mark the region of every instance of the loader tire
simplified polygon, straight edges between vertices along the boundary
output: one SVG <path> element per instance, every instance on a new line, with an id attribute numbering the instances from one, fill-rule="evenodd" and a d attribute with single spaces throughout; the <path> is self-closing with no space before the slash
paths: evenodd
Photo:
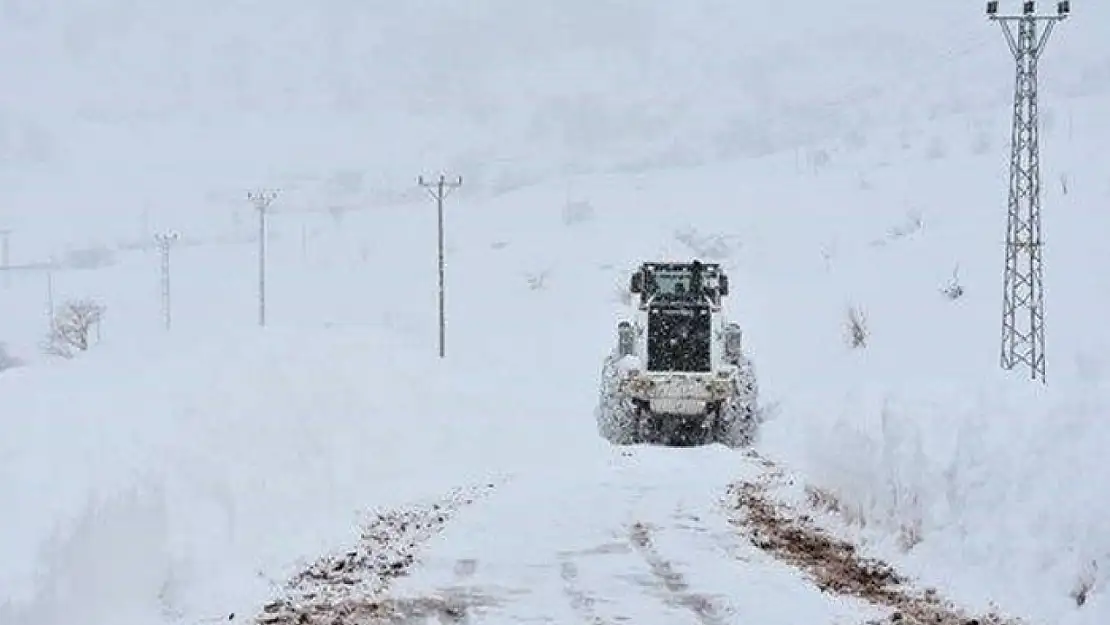
<path id="1" fill-rule="evenodd" d="M 638 443 L 640 436 L 638 418 L 638 411 L 632 400 L 619 392 L 619 373 L 616 366 L 617 357 L 611 356 L 606 359 L 602 369 L 598 404 L 594 412 L 599 435 L 614 445 L 628 445 Z"/>
<path id="2" fill-rule="evenodd" d="M 734 396 L 725 401 L 722 406 L 714 436 L 715 441 L 729 447 L 736 448 L 749 446 L 753 443 L 761 421 L 758 400 L 758 390 L 753 365 L 745 358 L 741 365 L 740 375 L 737 380 L 737 390 Z"/>

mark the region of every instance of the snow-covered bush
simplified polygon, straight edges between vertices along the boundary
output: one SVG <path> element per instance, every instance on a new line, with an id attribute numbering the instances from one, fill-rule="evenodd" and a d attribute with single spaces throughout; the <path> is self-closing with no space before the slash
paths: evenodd
<path id="1" fill-rule="evenodd" d="M 52 326 L 46 338 L 42 349 L 48 354 L 71 359 L 76 353 L 86 351 L 91 347 L 94 337 L 93 332 L 98 332 L 105 310 L 104 306 L 91 299 L 81 299 L 66 302 L 57 311 L 52 321 Z"/>
<path id="2" fill-rule="evenodd" d="M 866 322 L 866 318 L 862 310 L 859 306 L 854 305 L 849 307 L 845 325 L 847 342 L 852 349 L 866 348 L 869 337 L 869 333 Z"/>
<path id="3" fill-rule="evenodd" d="M 948 284 L 942 289 L 942 293 L 950 300 L 954 300 L 958 299 L 964 295 L 965 290 L 959 279 L 957 266 L 953 271 L 952 276 Z"/>

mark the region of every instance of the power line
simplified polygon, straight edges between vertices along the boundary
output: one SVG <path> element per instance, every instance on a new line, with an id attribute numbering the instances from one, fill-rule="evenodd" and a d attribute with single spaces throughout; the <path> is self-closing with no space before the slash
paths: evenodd
<path id="1" fill-rule="evenodd" d="M 253 204 L 259 215 L 259 232 L 258 269 L 258 304 L 259 326 L 265 326 L 266 318 L 265 276 L 266 260 L 266 214 L 271 203 L 276 199 L 278 192 L 274 190 L 263 189 L 247 193 L 247 199 Z"/>
<path id="2" fill-rule="evenodd" d="M 998 0 L 987 2 L 987 16 L 1000 24 L 1016 63 L 1010 161 L 1000 366 L 1008 371 L 1021 364 L 1029 367 L 1034 380 L 1045 381 L 1045 356 L 1040 163 L 1039 143 L 1038 62 L 1054 26 L 1070 14 L 1070 2 L 1058 2 L 1056 15 L 1036 14 L 1035 2 L 1024 1 L 1020 15 L 998 15 Z"/>
<path id="3" fill-rule="evenodd" d="M 453 181 L 448 182 L 443 174 L 436 182 L 427 182 L 422 176 L 418 178 L 418 184 L 428 190 L 437 205 L 438 235 L 438 304 L 439 326 L 439 358 L 445 358 L 445 328 L 446 324 L 445 305 L 445 265 L 444 242 L 444 201 L 450 192 L 462 185 L 462 178 L 458 177 Z"/>

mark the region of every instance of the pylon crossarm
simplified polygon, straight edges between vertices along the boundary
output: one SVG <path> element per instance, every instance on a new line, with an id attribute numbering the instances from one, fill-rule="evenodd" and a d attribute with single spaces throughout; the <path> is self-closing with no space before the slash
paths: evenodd
<path id="1" fill-rule="evenodd" d="M 1044 29 L 1041 34 L 1033 51 L 1034 58 L 1039 58 L 1045 49 L 1048 39 L 1058 20 L 1056 19 L 1052 19 L 1047 21 Z"/>
<path id="2" fill-rule="evenodd" d="M 1020 49 L 1013 32 L 1007 20 L 999 20 L 999 23 L 1004 34 L 1006 41 L 1011 52 L 1016 59 L 1020 58 Z"/>

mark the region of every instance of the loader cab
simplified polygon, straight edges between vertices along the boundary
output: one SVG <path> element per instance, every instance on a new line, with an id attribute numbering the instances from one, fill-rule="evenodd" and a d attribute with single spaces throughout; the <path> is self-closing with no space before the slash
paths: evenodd
<path id="1" fill-rule="evenodd" d="M 728 280 L 717 264 L 689 263 L 645 263 L 632 279 L 631 292 L 639 297 L 639 309 L 647 313 L 647 370 L 662 372 L 708 372 L 712 370 L 711 351 L 713 313 L 720 309 L 721 298 L 728 294 Z"/>
<path id="2" fill-rule="evenodd" d="M 639 308 L 644 311 L 652 302 L 689 303 L 706 302 L 714 311 L 720 308 L 722 298 L 729 294 L 729 282 L 727 276 L 717 263 L 702 263 L 695 260 L 688 263 L 644 263 L 631 279 L 630 290 L 633 295 L 639 297 Z"/>

